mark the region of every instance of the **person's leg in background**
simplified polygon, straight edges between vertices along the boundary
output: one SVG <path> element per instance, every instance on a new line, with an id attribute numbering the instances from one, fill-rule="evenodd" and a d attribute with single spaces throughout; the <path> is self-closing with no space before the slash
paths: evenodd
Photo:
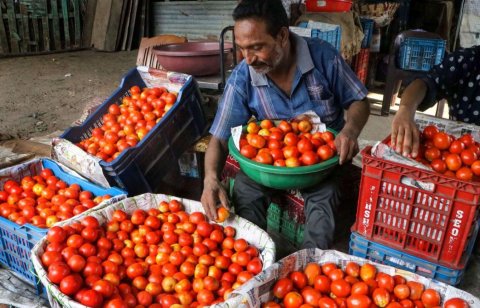
<path id="1" fill-rule="evenodd" d="M 302 190 L 302 195 L 304 199 L 305 222 L 304 233 L 304 240 L 302 248 L 312 248 L 329 249 L 332 245 L 337 233 L 341 233 L 345 228 L 349 229 L 354 217 L 354 212 L 358 198 L 358 188 L 360 181 L 360 168 L 356 167 L 350 164 L 337 167 L 324 181 L 313 187 Z M 352 196 L 352 194 L 357 194 L 357 196 Z M 337 225 L 339 220 L 341 225 Z"/>
<path id="2" fill-rule="evenodd" d="M 277 192 L 277 190 L 266 187 L 257 183 L 251 179 L 240 170 L 235 177 L 232 200 L 235 208 L 235 213 L 241 217 L 248 220 L 265 230 L 267 229 L 267 209 L 271 202 L 271 197 L 273 193 Z"/>

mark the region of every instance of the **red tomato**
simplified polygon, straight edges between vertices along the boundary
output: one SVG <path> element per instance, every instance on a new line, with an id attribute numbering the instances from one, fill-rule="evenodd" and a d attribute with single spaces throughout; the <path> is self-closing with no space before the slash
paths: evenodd
<path id="1" fill-rule="evenodd" d="M 105 308 L 128 308 L 127 304 L 121 299 L 120 298 L 116 298 L 114 299 L 110 299 L 112 300 L 108 301 L 104 307 Z"/>
<path id="2" fill-rule="evenodd" d="M 410 288 L 405 284 L 399 284 L 395 286 L 394 290 L 394 294 L 399 300 L 408 299 L 410 295 Z"/>
<path id="3" fill-rule="evenodd" d="M 433 161 L 432 159 L 430 166 L 431 166 L 434 171 L 435 169 L 435 171 L 443 174 L 447 169 L 447 164 L 441 159 L 434 159 Z"/>
<path id="4" fill-rule="evenodd" d="M 250 159 L 253 159 L 257 154 L 257 149 L 251 145 L 249 144 L 242 146 L 240 152 L 242 155 Z"/>
<path id="5" fill-rule="evenodd" d="M 286 294 L 283 300 L 283 305 L 284 303 L 285 308 L 296 308 L 300 307 L 303 303 L 303 300 L 302 295 L 297 292 L 288 292 L 290 293 Z"/>
<path id="6" fill-rule="evenodd" d="M 449 148 L 449 151 L 450 153 L 459 154 L 465 149 L 465 144 L 459 140 L 456 140 L 452 142 Z"/>
<path id="7" fill-rule="evenodd" d="M 322 297 L 319 301 L 318 303 L 318 307 L 321 308 L 339 308 L 339 307 L 336 302 L 332 299 L 328 297 Z"/>
<path id="8" fill-rule="evenodd" d="M 60 283 L 60 291 L 65 294 L 68 295 L 73 295 L 81 289 L 82 285 L 82 278 L 77 274 L 72 274 L 74 275 L 69 275 L 62 279 Z"/>
<path id="9" fill-rule="evenodd" d="M 48 277 L 50 281 L 56 284 L 60 283 L 62 279 L 69 275 L 71 271 L 69 266 L 63 262 L 55 262 L 48 267 Z"/>
<path id="10" fill-rule="evenodd" d="M 334 295 L 338 297 L 345 298 L 349 296 L 351 292 L 351 285 L 343 279 L 337 279 L 339 280 L 332 281 L 331 284 L 331 291 Z"/>
<path id="11" fill-rule="evenodd" d="M 297 143 L 297 147 L 300 153 L 312 152 L 314 149 L 314 147 L 311 141 L 307 139 L 302 139 Z"/>
<path id="12" fill-rule="evenodd" d="M 296 288 L 300 290 L 304 288 L 307 284 L 307 278 L 305 274 L 301 272 L 298 271 L 294 271 L 290 273 L 289 277 L 293 283 Z"/>
<path id="13" fill-rule="evenodd" d="M 466 134 L 462 136 L 458 139 L 463 143 L 464 143 L 466 147 L 470 147 L 470 146 L 474 145 L 475 142 L 474 139 L 471 134 Z"/>
<path id="14" fill-rule="evenodd" d="M 282 278 L 277 281 L 273 287 L 273 292 L 274 296 L 280 299 L 283 299 L 287 294 L 293 290 L 293 281 L 287 278 Z"/>
<path id="15" fill-rule="evenodd" d="M 320 159 L 316 152 L 310 151 L 306 151 L 308 152 L 305 152 L 301 155 L 300 160 L 301 161 L 303 165 L 308 165 L 306 166 L 313 165 L 319 163 Z"/>
<path id="16" fill-rule="evenodd" d="M 427 289 L 422 293 L 421 298 L 422 303 L 424 304 L 426 308 L 432 308 L 440 305 L 441 299 L 440 294 L 435 290 L 431 289 Z"/>
<path id="17" fill-rule="evenodd" d="M 441 157 L 441 152 L 438 148 L 434 147 L 430 147 L 432 148 L 427 148 L 424 153 L 424 155 L 425 159 L 431 162 L 432 161 Z"/>
<path id="18" fill-rule="evenodd" d="M 46 267 L 48 267 L 54 263 L 58 262 L 62 262 L 63 260 L 62 254 L 56 251 L 46 251 L 48 252 L 44 252 L 41 257 L 42 264 Z"/>
<path id="19" fill-rule="evenodd" d="M 434 138 L 434 137 L 439 131 L 437 127 L 433 125 L 429 125 L 425 127 L 422 133 L 425 138 L 431 140 Z"/>
<path id="20" fill-rule="evenodd" d="M 389 292 L 393 292 L 395 284 L 395 282 L 392 276 L 385 273 L 378 273 L 376 277 L 376 279 L 379 288 L 383 288 L 387 290 Z"/>
<path id="21" fill-rule="evenodd" d="M 350 276 L 355 277 L 359 277 L 360 270 L 360 266 L 357 263 L 353 262 L 348 262 L 345 268 L 345 273 Z"/>
<path id="22" fill-rule="evenodd" d="M 421 294 L 423 293 L 424 288 L 423 284 L 413 281 L 409 281 L 408 280 L 407 285 L 410 289 L 410 295 L 409 299 L 414 300 L 418 300 L 421 298 Z"/>
<path id="23" fill-rule="evenodd" d="M 365 282 L 361 281 L 357 282 L 352 285 L 351 294 L 354 295 L 368 295 L 369 293 L 369 287 Z"/>
<path id="24" fill-rule="evenodd" d="M 476 176 L 480 176 L 480 160 L 475 161 L 471 166 L 470 165 L 471 170 Z"/>
<path id="25" fill-rule="evenodd" d="M 391 299 L 390 293 L 385 289 L 383 288 L 376 288 L 373 292 L 372 294 L 372 298 L 374 302 L 377 306 L 384 307 L 385 307 L 390 303 Z"/>
<path id="26" fill-rule="evenodd" d="M 64 242 L 67 236 L 67 234 L 63 228 L 62 227 L 54 226 L 49 229 L 47 235 L 47 239 L 49 242 L 56 243 L 60 243 Z"/>
<path id="27" fill-rule="evenodd" d="M 459 155 L 457 154 L 450 154 L 446 156 L 445 161 L 447 165 L 447 168 L 452 171 L 456 171 L 461 168 L 462 162 L 462 161 Z"/>
<path id="28" fill-rule="evenodd" d="M 329 141 L 333 141 L 335 138 L 334 134 L 328 131 L 326 131 L 322 133 L 321 137 L 327 144 Z"/>
<path id="29" fill-rule="evenodd" d="M 319 275 L 315 277 L 314 284 L 314 288 L 319 291 L 323 293 L 327 293 L 330 292 L 331 286 L 331 281 L 327 276 L 323 275 Z"/>
<path id="30" fill-rule="evenodd" d="M 318 302 L 322 296 L 321 295 L 318 291 L 310 287 L 308 288 L 304 288 L 301 292 L 301 294 L 305 303 L 314 307 L 318 305 Z"/>
<path id="31" fill-rule="evenodd" d="M 329 159 L 334 156 L 335 152 L 334 151 L 330 146 L 326 145 L 322 145 L 317 149 L 317 153 L 321 160 L 324 161 Z"/>
<path id="32" fill-rule="evenodd" d="M 445 150 L 449 148 L 451 144 L 451 137 L 447 134 L 444 132 L 439 132 L 435 134 L 433 138 L 433 142 L 435 146 L 436 147 L 441 150 Z"/>
<path id="33" fill-rule="evenodd" d="M 348 308 L 370 308 L 372 304 L 372 300 L 366 295 L 353 295 L 349 297 L 348 296 L 347 303 Z"/>
<path id="34" fill-rule="evenodd" d="M 443 308 L 469 308 L 469 304 L 462 299 L 458 298 L 452 298 L 445 301 Z"/>
<path id="35" fill-rule="evenodd" d="M 456 174 L 455 174 L 458 179 L 465 181 L 471 181 L 473 177 L 473 173 L 469 167 L 462 167 L 456 171 Z"/>
<path id="36" fill-rule="evenodd" d="M 470 149 L 466 149 L 468 150 L 463 150 L 460 154 L 463 164 L 470 166 L 471 165 L 477 160 L 477 154 L 473 151 Z"/>
<path id="37" fill-rule="evenodd" d="M 103 296 L 94 290 L 86 290 L 82 295 L 80 302 L 82 304 L 89 307 L 101 307 L 101 306 L 103 302 Z"/>

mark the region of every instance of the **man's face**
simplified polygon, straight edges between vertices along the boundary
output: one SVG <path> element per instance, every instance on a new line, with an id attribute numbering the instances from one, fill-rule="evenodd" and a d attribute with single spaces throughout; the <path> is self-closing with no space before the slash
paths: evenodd
<path id="1" fill-rule="evenodd" d="M 266 23 L 256 19 L 244 19 L 246 20 L 237 21 L 234 26 L 235 42 L 238 47 L 241 51 L 248 65 L 249 65 L 258 73 L 266 74 L 276 68 L 283 58 L 285 54 L 283 47 L 284 41 L 280 32 L 277 37 L 273 37 L 267 32 Z"/>

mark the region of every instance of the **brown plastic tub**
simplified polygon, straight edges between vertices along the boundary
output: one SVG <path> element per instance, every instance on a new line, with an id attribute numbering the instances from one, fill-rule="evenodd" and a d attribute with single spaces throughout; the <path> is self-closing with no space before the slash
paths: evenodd
<path id="1" fill-rule="evenodd" d="M 219 43 L 215 41 L 209 41 L 207 42 L 190 42 L 178 44 L 172 44 L 161 46 L 156 46 L 153 50 L 159 63 L 165 70 L 184 73 L 196 76 L 205 76 L 218 74 L 220 70 L 220 60 Z M 225 43 L 225 47 L 224 50 L 225 54 L 231 53 L 232 47 L 232 43 Z"/>

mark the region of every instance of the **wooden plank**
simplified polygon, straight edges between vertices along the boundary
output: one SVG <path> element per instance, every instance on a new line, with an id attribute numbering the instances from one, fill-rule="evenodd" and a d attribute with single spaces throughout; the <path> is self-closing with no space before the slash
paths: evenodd
<path id="1" fill-rule="evenodd" d="M 69 14 L 68 5 L 69 1 L 67 0 L 62 0 L 61 2 L 62 16 L 63 21 L 64 35 L 65 49 L 66 49 L 70 48 L 72 44 L 71 45 L 69 26 Z"/>
<path id="2" fill-rule="evenodd" d="M 129 28 L 132 11 L 133 3 L 134 0 L 128 0 L 128 7 L 126 11 L 126 15 L 127 17 L 123 29 L 122 27 L 123 37 L 122 46 L 121 50 L 127 50 L 128 36 L 128 28 Z"/>
<path id="3" fill-rule="evenodd" d="M 81 25 L 80 20 L 81 16 L 80 11 L 80 6 L 79 1 L 81 0 L 73 0 L 74 21 L 74 36 L 75 34 L 73 45 L 74 43 L 74 47 L 80 47 L 81 45 Z"/>
<path id="4" fill-rule="evenodd" d="M 134 34 L 135 26 L 137 19 L 137 13 L 139 4 L 139 0 L 133 0 L 133 4 L 131 14 L 132 18 L 131 18 L 128 30 L 128 35 L 127 50 L 132 50 L 132 43 Z"/>
<path id="5" fill-rule="evenodd" d="M 39 19 L 35 17 L 37 16 L 34 13 L 32 18 L 33 32 L 33 37 L 35 44 L 33 49 L 35 50 L 33 51 L 40 51 L 40 35 L 38 25 Z"/>
<path id="6" fill-rule="evenodd" d="M 119 26 L 121 21 L 120 19 L 123 5 L 122 1 L 113 1 L 111 9 L 110 14 L 109 22 L 106 37 L 105 50 L 112 51 L 116 51 L 116 46 L 117 38 L 120 32 Z"/>
<path id="7" fill-rule="evenodd" d="M 43 2 L 45 10 L 45 14 L 43 14 L 41 20 L 42 24 L 43 40 L 44 41 L 43 45 L 43 50 L 45 51 L 49 51 L 52 49 L 50 45 L 50 31 L 48 14 L 49 14 L 47 3 L 50 0 L 44 0 Z"/>
<path id="8" fill-rule="evenodd" d="M 92 33 L 92 38 L 91 42 L 95 49 L 101 50 L 105 50 L 105 44 L 106 34 L 108 26 L 109 21 L 109 17 L 112 4 L 112 0 L 102 0 L 98 1 L 96 7 Z"/>
<path id="9" fill-rule="evenodd" d="M 56 0 L 52 0 L 54 1 L 50 1 L 51 5 L 52 13 L 52 18 L 51 16 L 52 22 L 52 27 L 50 32 L 53 33 L 54 41 L 54 46 L 51 50 L 60 50 L 61 48 L 60 30 L 59 19 L 58 8 Z"/>
<path id="10" fill-rule="evenodd" d="M 17 22 L 18 35 L 20 39 L 19 41 L 20 53 L 25 53 L 27 50 L 27 46 L 26 42 L 24 38 L 24 30 L 22 17 L 21 8 L 21 4 L 18 4 L 19 10 L 18 8 L 18 13 L 15 14 L 16 24 Z"/>
<path id="11" fill-rule="evenodd" d="M 129 5 L 129 1 L 127 0 L 123 0 L 122 7 L 121 16 L 120 18 L 119 29 L 116 44 L 116 50 L 122 50 L 122 44 L 124 36 L 124 31 L 127 15 L 126 17 L 126 12 Z"/>
<path id="12" fill-rule="evenodd" d="M 10 52 L 7 37 L 6 31 L 4 23 L 4 16 L 5 10 L 3 10 L 1 4 L 0 6 L 0 53 L 4 54 L 8 54 Z"/>
<path id="13" fill-rule="evenodd" d="M 30 52 L 34 50 L 31 47 L 30 30 L 29 23 L 29 19 L 27 7 L 20 4 L 20 13 L 22 18 L 23 28 L 23 36 L 22 40 L 24 48 L 24 52 Z"/>
<path id="14" fill-rule="evenodd" d="M 16 23 L 15 16 L 14 0 L 7 0 L 7 12 L 9 29 L 10 37 L 11 49 L 12 53 L 18 53 L 20 52 L 19 45 L 19 41 L 18 39 L 19 37 Z"/>
<path id="15" fill-rule="evenodd" d="M 82 46 L 85 47 L 91 47 L 92 45 L 92 37 L 93 27 L 95 16 L 95 12 L 97 4 L 97 0 L 88 0 L 87 3 L 86 11 L 84 15 L 84 25 L 83 29 Z"/>
<path id="16" fill-rule="evenodd" d="M 95 47 L 100 50 L 111 51 L 115 51 L 116 49 L 117 38 L 119 31 L 119 26 L 123 2 L 122 1 L 114 0 L 103 0 L 97 2 L 97 5 L 92 36 L 92 41 Z"/>

